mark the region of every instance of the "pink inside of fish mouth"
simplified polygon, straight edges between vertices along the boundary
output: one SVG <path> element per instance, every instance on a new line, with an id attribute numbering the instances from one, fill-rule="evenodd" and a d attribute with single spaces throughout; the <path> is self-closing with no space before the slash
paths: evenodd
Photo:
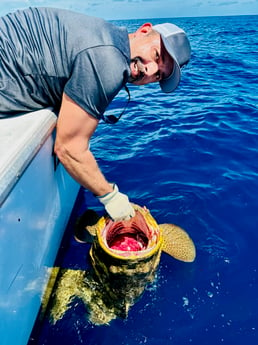
<path id="1" fill-rule="evenodd" d="M 115 222 L 111 221 L 107 224 L 105 233 L 106 239 L 106 243 L 109 248 L 113 250 L 125 251 L 129 252 L 134 251 L 141 251 L 147 249 L 149 241 L 150 230 L 146 223 L 144 219 L 140 214 L 135 219 L 126 221 Z"/>

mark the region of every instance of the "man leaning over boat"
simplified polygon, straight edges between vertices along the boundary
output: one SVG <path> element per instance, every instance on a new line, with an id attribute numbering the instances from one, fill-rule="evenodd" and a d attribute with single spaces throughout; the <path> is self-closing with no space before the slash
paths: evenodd
<path id="1" fill-rule="evenodd" d="M 133 33 L 128 33 L 125 28 L 115 26 L 101 19 L 62 9 L 46 8 L 30 8 L 11 13 L 0 18 L 0 118 L 20 115 L 48 107 L 52 107 L 58 113 L 56 138 L 54 149 L 57 156 L 68 172 L 78 183 L 95 194 L 113 220 L 127 219 L 134 216 L 134 210 L 127 195 L 120 192 L 117 185 L 109 182 L 102 173 L 93 154 L 89 149 L 89 142 L 101 119 L 110 123 L 116 123 L 118 118 L 104 116 L 105 109 L 115 96 L 128 82 L 137 85 L 159 82 L 162 91 L 168 93 L 174 91 L 180 81 L 181 69 L 190 60 L 190 44 L 184 31 L 171 23 L 157 24 L 145 23 Z"/>

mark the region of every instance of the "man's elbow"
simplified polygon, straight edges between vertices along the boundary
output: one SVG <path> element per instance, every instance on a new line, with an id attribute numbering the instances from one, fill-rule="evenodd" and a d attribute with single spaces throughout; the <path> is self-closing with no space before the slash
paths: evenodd
<path id="1" fill-rule="evenodd" d="M 65 163 L 65 161 L 66 161 L 69 154 L 67 150 L 64 145 L 63 145 L 57 141 L 56 140 L 54 147 L 54 152 L 56 156 L 57 156 L 61 163 Z"/>
<path id="2" fill-rule="evenodd" d="M 71 162 L 72 161 L 80 162 L 84 159 L 87 154 L 89 150 L 89 146 L 84 144 L 83 146 L 74 144 L 72 145 L 68 143 L 64 143 L 61 141 L 57 139 L 54 146 L 54 152 L 62 164 L 65 166 Z"/>

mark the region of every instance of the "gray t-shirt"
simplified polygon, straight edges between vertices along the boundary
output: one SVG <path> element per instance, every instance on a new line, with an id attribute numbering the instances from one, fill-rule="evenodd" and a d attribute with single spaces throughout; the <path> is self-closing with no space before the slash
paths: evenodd
<path id="1" fill-rule="evenodd" d="M 99 119 L 111 101 L 127 81 L 130 74 L 130 52 L 128 34 L 127 30 L 113 25 L 101 19 L 88 16 L 70 11 L 50 8 L 30 8 L 23 11 L 18 11 L 0 18 L 0 117 L 8 116 L 36 110 L 51 106 L 58 112 L 61 104 L 62 94 L 64 92 L 87 112 L 93 116 Z"/>

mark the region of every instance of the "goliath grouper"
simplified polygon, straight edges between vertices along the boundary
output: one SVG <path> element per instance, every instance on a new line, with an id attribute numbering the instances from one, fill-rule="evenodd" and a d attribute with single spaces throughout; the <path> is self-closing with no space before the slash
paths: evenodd
<path id="1" fill-rule="evenodd" d="M 87 309 L 89 321 L 99 325 L 108 323 L 117 317 L 126 318 L 130 308 L 142 294 L 147 284 L 153 282 L 160 259 L 161 253 L 165 252 L 176 259 L 186 262 L 194 261 L 196 253 L 194 243 L 184 230 L 174 224 L 164 224 L 158 225 L 148 210 L 137 205 L 133 205 L 135 209 L 135 217 L 129 220 L 114 222 L 107 216 L 99 218 L 94 211 L 88 210 L 80 219 L 77 226 L 76 238 L 84 242 L 89 233 L 93 238 L 93 243 L 90 249 L 90 256 L 93 270 L 87 271 L 66 269 L 62 270 L 52 297 L 50 313 L 53 323 L 62 318 L 67 309 L 71 307 L 74 300 L 78 298 L 84 302 Z"/>

